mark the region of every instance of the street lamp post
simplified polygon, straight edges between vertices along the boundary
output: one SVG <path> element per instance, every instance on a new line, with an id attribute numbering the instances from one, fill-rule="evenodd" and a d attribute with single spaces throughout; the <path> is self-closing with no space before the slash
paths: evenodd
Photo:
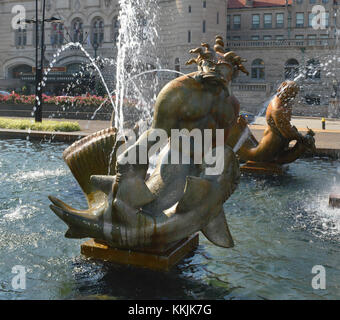
<path id="1" fill-rule="evenodd" d="M 35 102 L 35 111 L 34 109 L 35 122 L 42 122 L 42 109 L 43 105 L 42 92 L 43 94 L 42 80 L 44 60 L 45 43 L 44 32 L 44 22 L 60 22 L 61 20 L 57 18 L 53 17 L 49 18 L 50 19 L 45 19 L 45 12 L 46 2 L 47 1 L 43 0 L 42 13 L 42 18 L 43 19 L 39 20 L 38 11 L 38 0 L 36 0 L 36 7 L 35 9 L 36 13 L 36 17 L 34 21 L 34 19 L 29 20 L 25 19 L 25 23 L 35 23 L 36 34 L 35 53 L 36 64 L 35 71 L 35 93 L 36 97 Z M 40 69 L 39 66 L 39 23 L 41 23 L 41 38 L 40 42 L 41 48 L 41 54 Z"/>

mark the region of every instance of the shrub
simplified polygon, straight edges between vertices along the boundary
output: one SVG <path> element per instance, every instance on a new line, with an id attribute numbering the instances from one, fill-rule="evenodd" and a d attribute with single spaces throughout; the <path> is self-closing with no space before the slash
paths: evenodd
<path id="1" fill-rule="evenodd" d="M 11 129 L 28 130 L 28 129 L 36 131 L 60 131 L 67 132 L 80 131 L 80 127 L 77 122 L 61 121 L 44 120 L 40 123 L 35 123 L 33 119 L 28 119 L 6 118 L 0 118 L 0 128 L 7 129 Z"/>
<path id="2" fill-rule="evenodd" d="M 44 94 L 42 95 L 44 104 L 67 105 L 72 105 L 76 107 L 81 107 L 92 106 L 99 107 L 101 104 L 111 106 L 110 99 L 106 96 L 102 97 L 93 95 L 79 96 L 72 97 L 66 96 L 48 96 Z M 21 95 L 17 93 L 12 93 L 7 96 L 0 95 L 0 104 L 14 104 L 35 105 L 35 95 Z M 124 99 L 124 106 L 133 106 L 134 104 L 133 100 Z M 113 95 L 113 99 L 115 102 L 115 98 Z"/>

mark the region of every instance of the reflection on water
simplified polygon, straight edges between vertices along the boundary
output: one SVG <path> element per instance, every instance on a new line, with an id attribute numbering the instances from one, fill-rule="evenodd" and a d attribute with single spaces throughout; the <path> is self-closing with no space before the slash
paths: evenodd
<path id="1" fill-rule="evenodd" d="M 323 159 L 300 160 L 290 166 L 289 174 L 285 177 L 267 178 L 242 177 L 239 187 L 225 204 L 225 211 L 235 243 L 234 249 L 217 248 L 200 235 L 200 245 L 197 250 L 169 273 L 156 272 L 129 267 L 122 267 L 109 263 L 89 261 L 80 255 L 80 244 L 85 240 L 72 240 L 63 238 L 67 227 L 50 211 L 47 195 L 54 194 L 78 208 L 86 208 L 86 202 L 77 184 L 61 158 L 66 145 L 61 143 L 36 143 L 20 140 L 0 140 L 0 299 L 90 299 L 95 298 L 134 299 L 304 299 L 340 298 L 340 209 L 328 209 L 328 194 L 340 184 L 339 162 L 327 161 Z M 11 268 L 15 265 L 24 265 L 27 270 L 27 290 L 16 291 L 11 288 Z M 327 270 L 327 290 L 312 290 L 312 266 L 322 264 Z"/>

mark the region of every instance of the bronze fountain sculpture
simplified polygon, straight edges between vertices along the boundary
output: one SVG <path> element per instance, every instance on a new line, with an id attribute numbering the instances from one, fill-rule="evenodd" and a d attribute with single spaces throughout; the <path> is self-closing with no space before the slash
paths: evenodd
<path id="1" fill-rule="evenodd" d="M 234 191 L 238 184 L 240 175 L 239 162 L 231 147 L 240 127 L 239 110 L 239 103 L 230 90 L 230 82 L 240 71 L 248 73 L 242 64 L 243 60 L 233 52 L 225 52 L 223 40 L 220 36 L 216 36 L 213 50 L 205 43 L 189 52 L 199 54 L 197 58 L 189 60 L 188 64 L 197 63 L 198 71 L 176 78 L 163 87 L 157 98 L 154 108 L 154 118 L 151 128 L 142 134 L 132 146 L 119 141 L 117 128 L 109 128 L 95 133 L 74 143 L 64 151 L 63 157 L 86 196 L 89 208 L 85 210 L 76 210 L 55 197 L 50 197 L 52 204 L 50 208 L 70 227 L 64 236 L 70 238 L 94 238 L 97 244 L 105 244 L 118 250 L 130 250 L 138 252 L 151 252 L 161 255 L 173 248 L 183 240 L 200 231 L 215 245 L 227 248 L 233 247 L 234 243 L 230 233 L 223 208 L 223 204 Z M 222 145 L 223 165 L 221 172 L 210 175 L 206 169 L 211 163 L 206 162 L 202 150 L 203 162 L 197 164 L 194 160 L 194 152 L 190 149 L 189 163 L 172 163 L 173 150 L 180 154 L 188 151 L 172 143 L 172 133 L 174 129 L 180 130 L 185 129 L 189 130 L 198 129 L 201 133 L 206 129 L 212 130 L 215 139 L 217 130 L 223 130 L 224 145 Z M 160 129 L 164 131 L 169 138 L 157 158 L 157 165 L 151 175 L 147 174 L 149 167 L 149 154 L 144 162 L 140 159 L 141 151 L 149 152 L 155 145 L 154 137 Z M 133 151 L 138 158 L 134 164 L 126 160 Z M 213 142 L 211 146 L 216 152 L 221 146 Z"/>
<path id="2" fill-rule="evenodd" d="M 299 92 L 299 88 L 296 82 L 287 80 L 282 83 L 279 87 L 276 94 L 267 107 L 266 114 L 267 127 L 264 132 L 262 139 L 258 142 L 251 133 L 250 136 L 240 148 L 237 152 L 240 160 L 247 161 L 246 165 L 241 167 L 242 171 L 248 172 L 271 173 L 282 173 L 282 165 L 290 163 L 302 156 L 307 151 L 313 153 L 315 150 L 315 144 L 314 133 L 310 128 L 304 136 L 298 131 L 296 127 L 291 125 L 292 105 L 294 99 Z M 244 130 L 249 130 L 247 122 L 241 115 L 228 138 L 227 144 L 233 147 L 240 138 Z M 290 146 L 291 141 L 296 141 L 295 146 Z"/>

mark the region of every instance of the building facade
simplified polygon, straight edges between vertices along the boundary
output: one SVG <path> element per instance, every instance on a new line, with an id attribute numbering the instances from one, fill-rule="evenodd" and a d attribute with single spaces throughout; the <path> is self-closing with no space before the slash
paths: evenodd
<path id="1" fill-rule="evenodd" d="M 239 95 L 241 101 L 244 105 L 253 103 L 250 98 L 256 96 L 257 101 L 252 109 L 256 112 L 260 110 L 260 101 L 265 102 L 283 80 L 297 78 L 302 87 L 299 97 L 300 104 L 307 106 L 320 106 L 306 111 L 313 115 L 318 115 L 318 110 L 328 104 L 340 77 L 337 54 L 337 44 L 338 40 L 337 27 L 339 21 L 337 13 L 339 6 L 336 1 L 330 0 L 229 0 L 227 19 L 228 38 L 227 47 L 248 60 L 245 64 L 250 73 L 249 77 L 241 76 L 234 86 Z M 323 22 L 315 16 L 322 11 L 312 12 L 319 7 L 325 12 L 319 16 L 323 18 Z M 313 27 L 313 17 L 316 23 Z M 249 91 L 254 91 L 252 96 Z"/>
<path id="2" fill-rule="evenodd" d="M 118 0 L 46 0 L 46 18 L 54 17 L 60 19 L 61 22 L 45 22 L 45 48 L 44 65 L 48 66 L 54 59 L 56 52 L 65 44 L 69 42 L 80 42 L 92 57 L 96 55 L 105 58 L 115 59 L 117 54 L 116 46 L 120 25 L 119 18 L 119 5 Z M 212 42 L 216 34 L 220 34 L 226 37 L 226 24 L 227 0 L 179 0 L 158 0 L 158 43 L 161 59 L 160 63 L 162 67 L 185 72 L 193 70 L 194 66 L 188 67 L 184 64 L 190 57 L 188 51 L 197 46 L 203 41 Z M 27 85 L 33 93 L 34 81 L 35 53 L 36 36 L 35 23 L 27 24 L 25 28 L 13 29 L 11 22 L 16 13 L 15 6 L 20 5 L 25 8 L 26 19 L 35 19 L 35 0 L 9 1 L 0 1 L 0 88 L 10 90 L 17 89 Z M 47 90 L 53 90 L 56 95 L 68 83 L 72 82 L 74 72 L 78 70 L 80 64 L 89 62 L 82 51 L 76 48 L 71 48 L 60 53 L 47 81 L 49 85 Z M 42 1 L 39 1 L 39 14 L 41 19 Z M 147 22 L 141 19 L 141 30 Z M 152 61 L 148 63 L 155 65 Z M 145 5 L 149 2 L 145 0 Z"/>
<path id="3" fill-rule="evenodd" d="M 234 93 L 240 101 L 243 109 L 257 113 L 282 81 L 298 77 L 301 84 L 300 103 L 309 106 L 322 106 L 327 105 L 340 77 L 338 70 L 337 47 L 338 37 L 337 28 L 339 17 L 337 0 L 152 0 L 157 2 L 158 39 L 157 43 L 161 67 L 186 73 L 194 70 L 196 66 L 186 66 L 185 62 L 191 58 L 188 51 L 204 42 L 213 42 L 215 35 L 222 35 L 226 41 L 226 49 L 235 51 L 243 58 L 247 59 L 245 66 L 250 71 L 250 76 L 241 75 L 233 84 Z M 56 53 L 63 45 L 71 41 L 81 43 L 91 56 L 97 55 L 106 58 L 117 59 L 117 42 L 120 25 L 118 0 L 46 0 L 46 18 L 55 17 L 62 21 L 45 23 L 45 54 L 44 59 L 46 67 L 53 61 Z M 25 28 L 13 29 L 11 22 L 16 13 L 14 7 L 19 4 L 25 8 L 27 20 L 35 17 L 35 0 L 0 1 L 0 89 L 14 90 L 27 86 L 30 92 L 34 92 L 35 47 L 36 39 L 35 24 L 27 24 Z M 57 94 L 69 83 L 73 81 L 73 73 L 79 69 L 79 64 L 89 62 L 81 50 L 74 48 L 61 52 L 47 81 L 49 85 L 47 89 Z M 324 8 L 324 23 L 318 28 L 312 28 L 315 5 Z M 152 56 L 148 64 L 155 65 Z M 41 14 L 41 1 L 39 1 L 39 13 Z M 141 28 L 147 23 L 142 19 Z M 150 0 L 138 0 L 146 4 Z"/>

